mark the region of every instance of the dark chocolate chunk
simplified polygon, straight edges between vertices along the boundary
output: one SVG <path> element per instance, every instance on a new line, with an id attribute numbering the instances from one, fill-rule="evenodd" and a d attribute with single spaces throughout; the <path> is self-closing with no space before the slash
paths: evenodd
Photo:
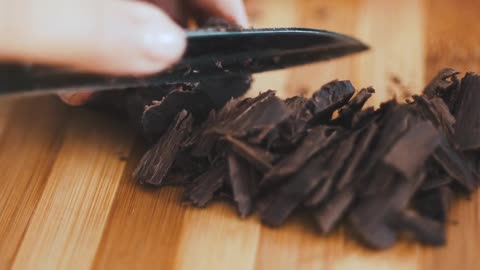
<path id="1" fill-rule="evenodd" d="M 129 88 L 125 90 L 115 90 L 94 92 L 90 99 L 88 101 L 87 106 L 98 111 L 110 113 L 117 117 L 127 118 L 134 128 L 141 130 L 142 127 L 141 120 L 145 107 L 152 104 L 152 101 L 163 99 L 168 93 L 180 87 L 192 89 L 195 85 L 184 83 L 177 84 L 172 84 L 152 86 L 147 87 Z"/>
<path id="2" fill-rule="evenodd" d="M 393 184 L 386 190 L 380 194 L 373 195 L 362 199 L 356 203 L 354 208 L 350 211 L 349 220 L 354 230 L 364 243 L 374 248 L 386 248 L 394 244 L 397 238 L 398 231 L 404 228 L 395 226 L 398 216 L 405 210 L 410 200 L 424 179 L 424 174 L 421 174 L 412 179 L 406 179 L 399 174 L 395 175 L 391 176 L 394 178 Z"/>
<path id="3" fill-rule="evenodd" d="M 185 172 L 180 170 L 176 170 L 172 168 L 165 177 L 163 183 L 162 181 L 162 186 L 183 186 L 188 184 L 191 183 L 192 178 L 196 175 L 194 174 L 189 174 Z"/>
<path id="4" fill-rule="evenodd" d="M 245 137 L 245 136 L 257 133 L 267 133 L 279 124 L 287 119 L 291 116 L 292 112 L 284 103 L 283 101 L 276 97 L 274 91 L 268 91 L 261 94 L 258 97 L 241 101 L 232 101 L 226 104 L 226 105 L 218 114 L 215 122 L 207 129 L 206 134 L 211 133 L 215 133 L 221 135 L 231 135 L 237 137 Z"/>
<path id="5" fill-rule="evenodd" d="M 182 146 L 176 155 L 175 160 L 172 166 L 172 170 L 182 171 L 186 174 L 198 175 L 200 173 L 206 170 L 210 165 L 206 159 L 198 158 L 195 157 L 190 154 L 190 149 Z"/>
<path id="6" fill-rule="evenodd" d="M 408 107 L 400 105 L 394 101 L 386 103 L 382 104 L 380 109 L 383 113 L 382 117 L 378 119 L 379 125 L 379 131 L 375 136 L 370 147 L 371 151 L 365 157 L 362 161 L 362 169 L 356 177 L 356 182 L 363 182 L 365 178 L 372 178 L 372 174 L 377 174 L 375 168 L 379 162 L 381 162 L 392 146 L 404 133 L 408 131 L 409 126 L 414 122 L 419 120 L 413 115 Z M 338 183 L 343 184 L 343 181 Z"/>
<path id="7" fill-rule="evenodd" d="M 331 175 L 325 177 L 327 178 L 314 190 L 312 192 L 308 197 L 303 203 L 304 206 L 307 207 L 311 208 L 316 207 L 322 203 L 323 203 L 330 193 L 334 183 L 335 178 Z"/>
<path id="8" fill-rule="evenodd" d="M 236 154 L 230 153 L 228 156 L 228 161 L 229 177 L 230 183 L 233 193 L 234 200 L 236 204 L 241 217 L 245 217 L 251 213 L 253 209 L 254 199 L 258 191 L 258 187 L 259 177 L 258 173 L 254 170 L 252 166 L 250 165 Z"/>
<path id="9" fill-rule="evenodd" d="M 426 217 L 421 216 L 412 211 L 406 210 L 398 214 L 394 219 L 393 226 L 397 229 L 408 232 L 411 232 L 415 238 L 417 240 L 422 243 L 430 245 L 442 245 L 446 243 L 444 228 L 444 224 Z"/>
<path id="10" fill-rule="evenodd" d="M 480 76 L 472 73 L 467 73 L 465 77 L 462 79 L 461 88 L 462 94 L 458 112 L 456 116 L 457 121 L 455 125 L 455 138 L 460 150 L 466 151 L 469 150 L 480 150 L 480 112 L 479 108 L 480 100 Z"/>
<path id="11" fill-rule="evenodd" d="M 216 164 L 192 181 L 187 187 L 184 194 L 184 199 L 195 206 L 200 207 L 204 207 L 214 198 L 214 194 L 222 187 L 227 178 L 227 170 L 225 162 L 221 162 L 220 164 Z"/>
<path id="12" fill-rule="evenodd" d="M 308 110 L 307 105 L 309 101 L 308 99 L 304 97 L 296 96 L 297 97 L 292 97 L 287 99 L 284 101 L 287 106 L 290 110 L 294 112 L 294 116 L 295 120 L 299 121 L 302 120 L 306 122 L 310 120 L 312 116 L 311 112 Z"/>
<path id="13" fill-rule="evenodd" d="M 142 183 L 148 183 L 154 185 L 161 185 L 170 168 L 174 162 L 177 154 L 183 142 L 190 132 L 193 124 L 193 118 L 187 111 L 181 111 L 165 133 L 159 140 L 142 158 L 133 175 Z"/>
<path id="14" fill-rule="evenodd" d="M 371 123 L 371 125 L 365 130 L 361 136 L 361 138 L 356 145 L 356 151 L 353 152 L 350 157 L 338 178 L 336 185 L 336 189 L 343 189 L 354 180 L 355 175 L 358 171 L 363 159 L 367 159 L 370 154 L 368 150 L 374 138 L 378 131 L 378 125 L 375 123 Z"/>
<path id="15" fill-rule="evenodd" d="M 237 136 L 244 136 L 252 132 L 264 130 L 270 130 L 274 128 L 279 124 L 287 119 L 293 112 L 284 104 L 284 102 L 274 95 L 270 95 L 268 98 L 252 104 L 231 122 L 227 123 L 226 128 L 232 131 Z"/>
<path id="16" fill-rule="evenodd" d="M 256 144 L 260 144 L 265 143 L 267 149 L 275 151 L 288 152 L 295 148 L 295 147 L 301 140 L 303 138 L 308 127 L 308 122 L 312 117 L 312 115 L 305 105 L 309 102 L 307 98 L 299 97 L 294 97 L 284 101 L 287 106 L 290 110 L 290 116 L 283 121 L 269 128 L 266 128 L 257 134 L 248 138 L 249 141 Z"/>
<path id="17" fill-rule="evenodd" d="M 218 109 L 225 105 L 228 101 L 234 98 L 240 97 L 246 93 L 250 87 L 253 80 L 251 76 L 247 74 L 239 74 L 241 75 L 234 74 L 230 74 L 226 71 L 224 72 L 228 73 L 221 77 L 214 79 L 201 81 L 196 88 L 196 91 L 204 93 L 208 96 L 214 107 Z"/>
<path id="18" fill-rule="evenodd" d="M 241 141 L 230 136 L 225 136 L 227 137 L 223 138 L 231 144 L 232 151 L 239 155 L 248 161 L 252 165 L 259 170 L 263 172 L 267 171 L 271 169 L 274 158 L 271 153 L 263 149 L 253 146 Z"/>
<path id="19" fill-rule="evenodd" d="M 441 140 L 440 146 L 436 150 L 433 156 L 434 158 L 447 174 L 459 183 L 463 187 L 469 192 L 473 191 L 476 186 L 475 179 L 473 174 L 471 170 L 466 163 L 464 158 L 462 158 L 463 154 L 456 151 L 445 141 L 447 140 Z"/>
<path id="20" fill-rule="evenodd" d="M 261 186 L 265 187 L 271 185 L 280 180 L 281 180 L 298 171 L 310 158 L 336 140 L 340 136 L 338 131 L 333 128 L 322 126 L 318 126 L 310 131 L 298 148 L 290 155 L 280 161 L 269 171 L 265 174 L 261 183 Z"/>
<path id="21" fill-rule="evenodd" d="M 379 116 L 378 112 L 372 107 L 370 107 L 355 114 L 354 115 L 351 122 L 351 127 L 356 129 L 357 128 L 363 127 L 369 125 L 369 123 L 373 122 L 375 119 L 379 117 Z"/>
<path id="22" fill-rule="evenodd" d="M 383 159 L 385 163 L 391 166 L 408 178 L 414 177 L 421 169 L 424 165 L 428 157 L 429 158 L 440 142 L 440 137 L 438 132 L 429 121 L 422 121 L 412 126 L 407 133 L 400 138 L 393 146 Z"/>
<path id="23" fill-rule="evenodd" d="M 339 115 L 335 122 L 341 123 L 344 127 L 351 127 L 353 122 L 354 117 L 360 112 L 365 104 L 368 100 L 375 92 L 374 88 L 368 87 L 370 88 L 365 88 L 359 91 L 357 95 L 352 98 L 346 105 L 339 109 Z"/>
<path id="24" fill-rule="evenodd" d="M 468 166 L 465 161 L 465 154 L 457 150 L 456 143 L 454 136 L 454 129 L 455 119 L 449 111 L 447 106 L 443 100 L 435 97 L 430 99 L 423 97 L 414 97 L 418 111 L 422 114 L 424 118 L 430 120 L 442 133 L 439 147 L 434 152 L 433 156 L 438 163 L 448 175 L 449 175 L 468 191 L 472 191 L 475 185 L 475 182 L 472 170 Z"/>
<path id="25" fill-rule="evenodd" d="M 208 118 L 199 125 L 197 124 L 190 135 L 184 142 L 182 146 L 183 149 L 188 149 L 193 150 L 194 147 L 199 144 L 201 138 L 206 129 L 210 126 L 208 125 L 213 122 L 216 116 L 215 110 L 211 110 L 209 114 L 208 113 Z"/>
<path id="26" fill-rule="evenodd" d="M 292 176 L 276 191 L 275 191 L 271 202 L 260 214 L 262 222 L 271 226 L 279 226 L 284 223 L 291 214 L 324 179 L 325 179 L 328 172 L 326 165 L 331 154 L 325 151 L 308 161 L 297 173 Z"/>
<path id="27" fill-rule="evenodd" d="M 417 193 L 413 201 L 414 206 L 420 215 L 430 218 L 443 223 L 447 222 L 448 211 L 453 198 L 452 190 L 445 185 L 438 188 L 430 190 Z"/>
<path id="28" fill-rule="evenodd" d="M 347 209 L 353 201 L 355 196 L 353 190 L 349 188 L 335 193 L 331 199 L 317 209 L 313 210 L 312 213 L 316 225 L 321 232 L 325 234 L 331 232 L 334 227 L 338 222 L 344 215 Z"/>
<path id="29" fill-rule="evenodd" d="M 397 233 L 386 221 L 390 213 L 390 209 L 387 203 L 388 199 L 384 196 L 370 198 L 362 202 L 362 204 L 353 208 L 349 215 L 349 220 L 353 230 L 363 243 L 370 247 L 378 249 L 384 249 L 393 246 L 397 240 Z"/>
<path id="30" fill-rule="evenodd" d="M 199 133 L 195 135 L 195 141 L 193 144 L 191 154 L 196 157 L 209 157 L 219 137 L 212 133 L 204 133 L 216 121 L 217 115 L 215 111 L 211 111 L 207 119 L 199 129 Z"/>
<path id="31" fill-rule="evenodd" d="M 321 204 L 327 197 L 330 193 L 330 191 L 334 184 L 338 179 L 343 172 L 345 167 L 349 167 L 348 161 L 349 157 L 353 154 L 356 143 L 359 139 L 360 135 L 364 135 L 359 131 L 342 140 L 340 140 L 335 144 L 336 148 L 334 153 L 331 158 L 328 162 L 328 175 L 326 180 L 322 184 L 318 186 L 316 190 L 310 194 L 308 199 L 304 203 L 305 206 L 310 207 L 315 207 Z"/>
<path id="32" fill-rule="evenodd" d="M 295 119 L 294 117 L 290 117 L 275 127 L 271 129 L 265 129 L 261 132 L 254 136 L 249 137 L 248 140 L 253 143 L 260 144 L 265 144 L 267 149 L 271 151 L 275 151 L 283 153 L 288 153 L 294 150 L 301 141 L 306 135 L 308 126 L 307 121 Z"/>
<path id="33" fill-rule="evenodd" d="M 448 103 L 454 91 L 456 91 L 459 84 L 459 80 L 458 80 L 457 76 L 459 72 L 453 69 L 449 68 L 445 68 L 436 75 L 428 84 L 425 88 L 423 93 L 427 98 L 431 98 L 438 97 L 443 98 L 448 105 Z"/>
<path id="34" fill-rule="evenodd" d="M 449 184 L 454 180 L 451 176 L 446 173 L 444 169 L 440 166 L 439 165 L 436 160 L 432 159 L 431 159 L 427 161 L 427 162 L 425 170 L 426 170 L 427 174 L 426 178 L 424 182 L 421 187 L 421 191 L 426 191 L 439 188 L 440 187 L 445 186 Z"/>
<path id="35" fill-rule="evenodd" d="M 334 111 L 339 108 L 346 104 L 355 92 L 353 85 L 348 81 L 339 81 L 335 80 L 325 85 L 319 90 L 312 95 L 307 106 L 310 110 L 314 117 L 314 122 L 323 122 L 330 119 Z"/>
<path id="36" fill-rule="evenodd" d="M 422 97 L 414 96 L 415 104 L 416 108 L 424 118 L 432 122 L 433 125 L 443 132 L 443 133 L 451 144 L 453 145 L 454 143 L 453 139 L 455 119 L 449 110 L 447 106 L 443 100 L 439 98 L 435 98 L 427 99 L 426 97 Z"/>
<path id="37" fill-rule="evenodd" d="M 154 140 L 161 136 L 168 127 L 172 120 L 180 111 L 185 110 L 193 114 L 199 119 L 205 118 L 206 116 L 213 107 L 208 97 L 204 93 L 192 91 L 188 91 L 181 89 L 177 89 L 168 94 L 161 100 L 147 107 L 144 112 L 142 117 L 142 121 L 144 132 L 148 137 Z"/>
<path id="38" fill-rule="evenodd" d="M 469 151 L 465 152 L 462 152 L 462 159 L 466 161 L 466 166 L 468 167 L 472 174 L 474 179 L 474 183 L 476 183 L 475 187 L 479 187 L 477 186 L 480 185 L 480 153 L 475 151 Z"/>

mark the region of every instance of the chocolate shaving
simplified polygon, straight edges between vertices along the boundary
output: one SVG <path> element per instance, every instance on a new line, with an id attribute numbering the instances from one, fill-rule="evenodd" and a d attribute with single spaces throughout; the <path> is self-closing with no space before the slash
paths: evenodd
<path id="1" fill-rule="evenodd" d="M 315 223 L 320 231 L 325 234 L 331 232 L 334 227 L 344 215 L 347 209 L 353 201 L 355 195 L 353 190 L 349 188 L 345 190 L 339 191 L 338 193 L 334 194 L 332 198 L 318 209 L 313 210 L 312 214 L 314 218 Z"/>
<path id="2" fill-rule="evenodd" d="M 188 185 L 185 191 L 184 198 L 186 201 L 198 207 L 204 207 L 214 198 L 214 194 L 222 187 L 226 179 L 227 175 L 227 170 L 226 166 L 224 162 L 215 165 L 192 181 L 192 183 Z"/>
<path id="3" fill-rule="evenodd" d="M 287 106 L 290 110 L 294 112 L 294 119 L 297 121 L 305 121 L 305 122 L 309 121 L 312 117 L 312 113 L 308 110 L 307 105 L 309 101 L 308 99 L 304 97 L 296 96 L 297 97 L 292 97 L 287 99 L 284 101 Z"/>
<path id="4" fill-rule="evenodd" d="M 365 159 L 369 154 L 368 150 L 374 138 L 378 131 L 378 126 L 373 122 L 364 132 L 361 137 L 356 146 L 358 148 L 350 156 L 350 158 L 346 165 L 343 169 L 336 184 L 336 189 L 342 189 L 353 181 L 356 171 L 357 173 L 364 157 Z"/>
<path id="5" fill-rule="evenodd" d="M 284 102 L 275 96 L 273 92 L 268 92 L 269 94 L 263 99 L 256 101 L 243 111 L 239 116 L 234 118 L 230 123 L 226 123 L 226 129 L 230 131 L 233 134 L 240 137 L 247 135 L 252 132 L 270 130 L 274 128 L 279 124 L 287 119 L 292 113 L 284 103 Z"/>
<path id="6" fill-rule="evenodd" d="M 427 173 L 427 177 L 421 187 L 421 190 L 426 191 L 442 187 L 442 186 L 446 186 L 455 180 L 442 169 L 435 160 L 431 159 L 427 161 L 426 167 Z"/>
<path id="7" fill-rule="evenodd" d="M 262 211 L 260 213 L 261 220 L 266 224 L 273 226 L 281 226 L 292 213 L 325 178 L 325 172 L 318 171 L 327 163 L 329 155 L 324 153 L 308 161 L 303 168 L 291 177 L 276 192 L 274 190 L 273 199 L 267 207 Z"/>
<path id="8" fill-rule="evenodd" d="M 273 158 L 272 154 L 265 150 L 248 144 L 234 138 L 230 136 L 226 136 L 225 139 L 227 141 L 232 145 L 232 151 L 233 151 L 247 160 L 255 167 L 259 170 L 264 172 L 269 170 L 272 168 Z"/>
<path id="9" fill-rule="evenodd" d="M 423 216 L 428 217 L 439 222 L 447 222 L 448 215 L 448 211 L 453 200 L 453 194 L 451 190 L 446 184 L 437 188 L 422 192 L 417 193 L 414 199 L 413 203 L 414 207 L 419 214 Z"/>
<path id="10" fill-rule="evenodd" d="M 348 104 L 339 109 L 339 115 L 336 121 L 340 123 L 346 127 L 352 127 L 354 117 L 360 112 L 365 104 L 368 100 L 375 92 L 374 88 L 369 87 L 361 90 L 358 93 Z"/>
<path id="11" fill-rule="evenodd" d="M 395 168 L 399 172 L 409 179 L 414 177 L 424 165 L 424 164 L 427 159 L 431 155 L 438 145 L 440 141 L 439 133 L 429 121 L 423 121 L 412 126 L 406 134 L 399 139 L 383 159 L 385 163 Z"/>
<path id="12" fill-rule="evenodd" d="M 233 153 L 230 153 L 228 157 L 229 171 L 229 175 L 230 183 L 235 201 L 239 212 L 241 217 L 245 217 L 251 213 L 253 209 L 254 199 L 258 191 L 258 187 L 259 175 L 253 168 L 250 164 Z"/>
<path id="13" fill-rule="evenodd" d="M 196 116 L 196 118 L 201 119 L 205 118 L 213 106 L 207 95 L 201 92 L 187 91 L 179 89 L 171 92 L 161 100 L 151 105 L 146 107 L 142 117 L 142 121 L 144 133 L 148 138 L 157 139 L 161 136 L 173 119 L 180 111 L 185 110 Z"/>
<path id="14" fill-rule="evenodd" d="M 446 242 L 444 230 L 444 225 L 439 222 L 426 217 L 421 216 L 413 211 L 406 210 L 400 213 L 395 217 L 395 221 L 393 226 L 404 231 L 409 232 L 413 234 L 416 240 L 422 243 L 430 245 L 442 245 Z"/>
<path id="15" fill-rule="evenodd" d="M 261 184 L 263 186 L 268 186 L 298 171 L 310 158 L 321 150 L 325 148 L 339 137 L 338 132 L 334 129 L 324 126 L 319 126 L 310 131 L 296 151 L 279 162 L 269 171 L 265 174 Z"/>
<path id="16" fill-rule="evenodd" d="M 423 175 L 416 176 L 415 179 L 408 180 L 399 175 L 393 175 L 392 185 L 382 193 L 364 198 L 363 200 L 357 203 L 350 213 L 349 218 L 352 228 L 363 242 L 367 245 L 373 248 L 382 249 L 392 246 L 397 240 L 398 232 L 404 229 L 409 229 L 404 226 L 397 226 L 396 222 L 399 216 L 406 208 L 415 191 L 424 179 Z"/>
<path id="17" fill-rule="evenodd" d="M 428 98 L 438 97 L 442 98 L 446 101 L 451 100 L 452 94 L 456 90 L 459 85 L 459 81 L 457 77 L 459 72 L 453 69 L 449 68 L 445 68 L 436 75 L 427 85 L 424 90 L 424 95 Z"/>
<path id="18" fill-rule="evenodd" d="M 320 185 L 314 192 L 310 194 L 308 199 L 303 203 L 307 207 L 315 207 L 321 204 L 327 197 L 330 193 L 332 187 L 339 179 L 342 174 L 345 170 L 344 168 L 350 166 L 348 158 L 352 155 L 355 150 L 356 143 L 359 139 L 360 135 L 364 135 L 358 131 L 349 137 L 334 144 L 337 148 L 335 152 L 329 161 L 328 168 L 328 174 L 327 178 L 322 185 Z"/>
<path id="19" fill-rule="evenodd" d="M 478 107 L 480 103 L 480 76 L 472 73 L 467 73 L 465 77 L 462 80 L 461 88 L 462 94 L 460 101 L 460 104 L 458 112 L 456 116 L 457 121 L 455 125 L 455 138 L 458 143 L 459 149 L 463 151 L 472 150 L 480 150 L 480 111 Z"/>
<path id="20" fill-rule="evenodd" d="M 325 85 L 319 90 L 312 95 L 312 97 L 307 105 L 314 117 L 313 121 L 320 122 L 324 122 L 326 118 L 329 120 L 335 110 L 341 107 L 347 103 L 350 98 L 355 94 L 355 90 L 352 84 L 348 81 L 339 81 L 335 80 Z"/>
<path id="21" fill-rule="evenodd" d="M 165 135 L 161 137 L 154 147 L 149 150 L 140 160 L 140 164 L 134 172 L 134 176 L 142 183 L 148 183 L 154 185 L 161 185 L 170 168 L 175 161 L 176 155 L 186 137 L 191 130 L 193 122 L 192 116 L 187 111 L 182 111 L 177 116 L 174 122 L 170 126 Z"/>

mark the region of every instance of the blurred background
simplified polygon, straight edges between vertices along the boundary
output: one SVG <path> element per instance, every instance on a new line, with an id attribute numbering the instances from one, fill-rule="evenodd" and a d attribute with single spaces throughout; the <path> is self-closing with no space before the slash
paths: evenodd
<path id="1" fill-rule="evenodd" d="M 350 79 L 357 88 L 372 86 L 377 90 L 374 100 L 374 104 L 394 95 L 398 87 L 398 83 L 392 83 L 392 78 L 398 78 L 411 94 L 420 91 L 427 81 L 431 79 L 441 68 L 450 67 L 463 71 L 472 70 L 480 70 L 480 21 L 476 15 L 480 7 L 479 1 L 425 0 L 384 1 L 380 0 L 344 0 L 332 1 L 310 0 L 265 0 L 261 1 L 245 0 L 253 27 L 267 27 L 290 26 L 307 27 L 331 30 L 351 35 L 371 46 L 371 50 L 366 53 L 333 61 L 266 74 L 258 76 L 253 88 L 253 92 L 270 88 L 280 90 L 281 95 L 286 96 L 302 93 L 308 93 L 319 88 L 322 84 L 333 79 Z"/>

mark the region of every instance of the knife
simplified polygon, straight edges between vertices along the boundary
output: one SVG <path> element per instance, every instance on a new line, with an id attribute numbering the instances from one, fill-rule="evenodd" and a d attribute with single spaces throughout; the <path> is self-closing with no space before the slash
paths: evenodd
<path id="1" fill-rule="evenodd" d="M 160 85 L 165 83 L 186 82 L 200 82 L 204 80 L 210 80 L 224 76 L 257 73 L 327 60 L 367 50 L 368 46 L 354 38 L 342 34 L 322 30 L 302 28 L 277 28 L 273 29 L 251 29 L 239 31 L 223 31 L 199 30 L 187 32 L 187 49 L 181 61 L 167 70 L 156 74 L 145 76 L 112 76 L 100 74 L 80 72 L 63 68 L 47 66 L 12 63 L 0 63 L 0 95 L 37 94 L 43 94 L 61 91 L 73 91 L 86 90 L 95 91 Z"/>

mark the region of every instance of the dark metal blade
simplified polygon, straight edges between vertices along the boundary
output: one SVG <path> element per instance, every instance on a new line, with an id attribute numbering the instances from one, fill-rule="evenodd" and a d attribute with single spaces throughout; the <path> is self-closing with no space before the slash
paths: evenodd
<path id="1" fill-rule="evenodd" d="M 229 32 L 201 31 L 194 31 L 188 32 L 188 45 L 187 50 L 181 62 L 165 72 L 143 77 L 115 77 L 96 74 L 75 72 L 71 70 L 39 66 L 12 64 L 0 64 L 0 94 L 23 94 L 51 92 L 62 90 L 98 90 L 119 89 L 133 87 L 152 86 L 166 83 L 181 82 L 197 82 L 227 75 L 256 73 L 310 63 L 334 58 L 366 50 L 368 47 L 356 39 L 337 33 L 319 30 L 295 28 L 283 28 L 279 29 L 257 29 Z"/>
<path id="2" fill-rule="evenodd" d="M 256 73 L 327 60 L 367 50 L 368 46 L 353 38 L 342 34 L 320 30 L 300 28 L 277 28 L 275 29 L 259 29 L 234 32 L 195 32 L 191 37 L 191 41 L 195 43 L 187 53 L 184 62 L 204 74 L 221 74 L 225 72 L 244 73 Z M 209 65 L 214 63 L 215 67 Z"/>

